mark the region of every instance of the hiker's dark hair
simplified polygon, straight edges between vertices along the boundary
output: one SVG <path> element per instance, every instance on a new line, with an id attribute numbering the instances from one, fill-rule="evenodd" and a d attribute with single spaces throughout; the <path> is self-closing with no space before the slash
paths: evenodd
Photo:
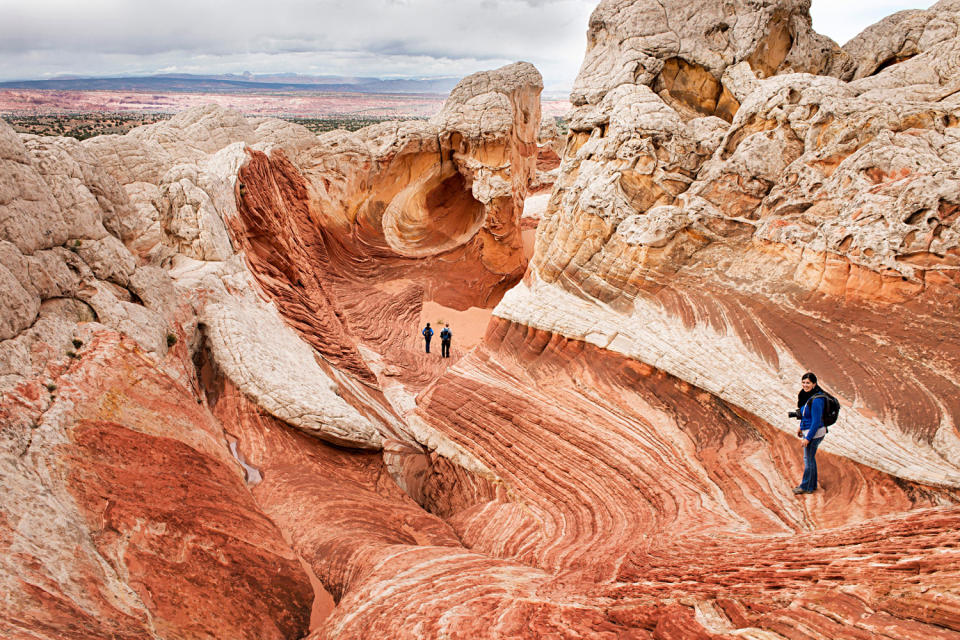
<path id="1" fill-rule="evenodd" d="M 808 373 L 803 374 L 801 380 L 810 380 L 813 384 L 817 384 L 817 377 L 814 373 L 810 372 L 806 372 Z"/>

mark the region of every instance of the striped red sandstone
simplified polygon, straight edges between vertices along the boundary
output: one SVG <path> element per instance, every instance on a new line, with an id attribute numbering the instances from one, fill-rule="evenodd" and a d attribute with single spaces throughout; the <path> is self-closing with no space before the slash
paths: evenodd
<path id="1" fill-rule="evenodd" d="M 245 488 L 240 469 L 227 450 L 222 429 L 192 388 L 182 386 L 133 344 L 113 333 L 96 333 L 74 362 L 65 357 L 48 368 L 44 378 L 57 388 L 51 393 L 36 379 L 4 395 L 3 516 L 0 520 L 0 574 L 6 596 L 0 610 L 0 634 L 7 638 L 119 638 L 186 637 L 289 638 L 306 632 L 313 593 L 294 553 Z M 28 432 L 19 456 L 10 456 L 11 435 L 20 427 Z"/>
<path id="2" fill-rule="evenodd" d="M 13 637 L 520 638 L 952 638 L 960 635 L 958 441 L 955 99 L 950 97 L 954 38 L 941 39 L 929 14 L 909 18 L 923 43 L 866 42 L 847 53 L 811 31 L 806 2 L 783 0 L 703 6 L 680 2 L 604 0 L 595 14 L 556 187 L 546 203 L 532 266 L 499 305 L 482 345 L 447 362 L 425 356 L 417 330 L 425 300 L 456 309 L 493 306 L 523 275 L 521 203 L 556 160 L 537 141 L 539 77 L 525 64 L 465 79 L 437 119 L 312 137 L 297 127 L 206 107 L 124 136 L 77 143 L 18 138 L 0 127 L 0 170 L 39 192 L 39 201 L 17 191 L 0 209 L 19 225 L 4 229 L 0 275 L 11 289 L 3 333 L 1 464 L 10 488 L 0 505 L 0 579 L 10 595 L 0 608 L 0 630 Z M 822 491 L 798 499 L 789 491 L 801 473 L 799 449 L 782 414 L 792 406 L 799 371 L 816 368 L 847 405 L 821 456 Z M 308 630 L 311 597 L 336 607 Z M 74 175 L 80 216 L 66 215 Z M 915 58 L 850 83 L 881 65 L 915 53 Z M 955 2 L 940 2 L 932 12 L 956 12 Z M 75 338 L 80 359 L 65 355 Z"/>

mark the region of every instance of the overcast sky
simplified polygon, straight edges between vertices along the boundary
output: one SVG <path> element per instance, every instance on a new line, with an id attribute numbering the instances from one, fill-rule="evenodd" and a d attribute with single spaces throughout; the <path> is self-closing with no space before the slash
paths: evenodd
<path id="1" fill-rule="evenodd" d="M 599 0 L 269 0 L 217 0 L 0 0 L 0 80 L 46 78 L 61 75 L 143 75 L 174 72 L 207 74 L 288 72 L 312 75 L 415 76 L 460 76 L 520 60 L 532 61 L 543 74 L 548 91 L 570 88 L 583 56 L 588 16 Z M 814 28 L 843 44 L 865 27 L 900 9 L 930 7 L 932 0 L 812 0 Z"/>

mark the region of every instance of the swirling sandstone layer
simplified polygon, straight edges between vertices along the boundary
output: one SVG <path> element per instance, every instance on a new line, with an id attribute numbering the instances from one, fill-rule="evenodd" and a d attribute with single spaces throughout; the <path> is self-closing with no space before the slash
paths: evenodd
<path id="1" fill-rule="evenodd" d="M 435 119 L 313 136 L 298 126 L 206 107 L 121 135 L 83 141 L 17 135 L 0 122 L 0 461 L 7 489 L 0 503 L 0 631 L 13 638 L 633 638 L 637 639 L 950 638 L 960 637 L 960 436 L 957 432 L 958 303 L 957 2 L 891 17 L 842 48 L 812 31 L 805 0 L 692 4 L 674 0 L 604 0 L 593 15 L 565 145 L 539 119 L 540 74 L 524 62 L 465 78 Z M 821 452 L 819 492 L 798 498 L 790 492 L 803 469 L 788 420 L 800 372 L 813 368 L 845 405 Z M 483 342 L 469 352 L 457 343 L 449 361 L 424 353 L 417 325 L 428 308 L 498 307 Z M 529 269 L 520 238 L 535 226 L 538 240 Z"/>
<path id="2" fill-rule="evenodd" d="M 681 3 L 602 2 L 591 19 L 590 47 L 574 93 L 577 104 L 558 182 L 539 229 L 537 251 L 523 286 L 514 290 L 496 311 L 499 317 L 588 342 L 655 366 L 789 431 L 794 428 L 780 417 L 791 406 L 801 372 L 814 369 L 845 406 L 842 421 L 825 444 L 826 449 L 904 478 L 950 487 L 960 486 L 959 389 L 960 344 L 955 329 L 960 302 L 960 237 L 956 225 L 959 195 L 954 51 L 960 42 L 955 36 L 923 39 L 923 53 L 852 83 L 799 70 L 850 77 L 851 55 L 810 32 L 803 2 L 727 3 L 735 14 L 698 10 L 696 19 L 684 20 L 691 8 Z M 710 81 L 733 96 L 726 107 L 695 104 L 676 86 L 683 73 L 704 76 L 704 81 L 683 80 L 702 98 Z M 941 2 L 927 14 L 955 20 L 955 5 Z M 744 36 L 746 24 L 761 29 L 767 39 Z M 855 40 L 857 58 L 865 58 L 863 38 Z"/>
<path id="3" fill-rule="evenodd" d="M 241 470 L 225 447 L 224 433 L 192 389 L 175 380 L 156 363 L 129 340 L 111 332 L 85 330 L 77 358 L 50 364 L 41 379 L 25 383 L 5 395 L 2 411 L 4 493 L 0 545 L 4 550 L 0 572 L 5 597 L 0 612 L 2 636 L 12 638 L 127 638 L 186 637 L 291 638 L 306 631 L 313 592 L 299 562 L 278 528 L 263 514 L 245 487 Z"/>
<path id="4" fill-rule="evenodd" d="M 379 469 L 373 492 L 384 494 L 374 507 L 397 512 L 399 543 L 458 544 L 451 530 L 408 498 L 402 508 L 402 485 L 415 492 L 428 458 L 401 416 L 445 364 L 426 359 L 413 332 L 426 299 L 457 307 L 492 306 L 525 270 L 518 220 L 537 151 L 540 75 L 528 64 L 466 79 L 434 123 L 385 124 L 355 135 L 337 131 L 320 141 L 301 128 L 270 120 L 248 120 L 219 108 L 196 109 L 160 124 L 85 142 L 18 135 L 0 122 L 3 309 L 2 357 L 3 431 L 10 482 L 4 500 L 5 584 L 10 595 L 0 613 L 5 635 L 37 637 L 298 637 L 307 631 L 313 576 L 339 597 L 350 587 L 328 563 L 349 567 L 354 535 L 346 511 L 325 539 L 345 541 L 318 548 L 319 533 L 298 534 L 313 521 L 300 519 L 305 505 L 333 487 L 366 484 L 364 468 Z M 309 484 L 279 502 L 267 489 L 284 490 L 283 468 L 294 481 L 323 470 L 309 468 L 311 449 L 328 451 L 328 485 Z M 248 447 L 256 432 L 240 428 L 253 415 L 288 435 L 259 455 Z M 410 538 L 408 528 L 419 517 L 441 532 Z M 386 452 L 363 455 L 319 446 L 310 436 L 341 446 Z M 205 399 L 224 411 L 221 394 L 245 412 L 213 414 Z M 374 517 L 365 529 L 382 540 L 384 524 Z M 446 287 L 454 272 L 470 286 Z M 371 508 L 347 493 L 343 504 Z M 354 476 L 329 473 L 356 467 Z M 41 525 L 44 513 L 58 524 Z M 80 368 L 78 381 L 64 374 Z"/>
<path id="5" fill-rule="evenodd" d="M 397 635 L 414 637 L 420 628 L 430 637 L 543 637 L 552 633 L 568 637 L 711 638 L 716 637 L 871 637 L 882 630 L 894 637 L 955 637 L 958 578 L 954 506 L 957 494 L 901 481 L 838 456 L 822 455 L 823 492 L 799 502 L 789 491 L 800 471 L 795 443 L 762 421 L 663 372 L 593 346 L 502 321 L 491 328 L 484 346 L 458 362 L 422 397 L 420 417 L 474 454 L 492 474 L 485 484 L 438 463 L 425 486 L 423 504 L 449 522 L 465 545 L 494 558 L 547 571 L 534 604 L 527 602 L 532 574 L 521 577 L 513 568 L 495 581 L 485 573 L 491 565 L 460 565 L 452 554 L 399 555 L 373 575 L 371 584 L 334 615 L 328 628 L 355 638 L 384 631 L 391 620 Z M 450 614 L 417 617 L 423 591 Z M 519 593 L 512 607 L 501 602 L 503 591 Z M 485 623 L 467 627 L 468 617 L 479 616 Z M 398 583 L 412 589 L 390 590 Z"/>

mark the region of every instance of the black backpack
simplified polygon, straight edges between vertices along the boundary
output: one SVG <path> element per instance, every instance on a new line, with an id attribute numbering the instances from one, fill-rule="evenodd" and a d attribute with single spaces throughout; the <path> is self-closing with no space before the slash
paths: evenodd
<path id="1" fill-rule="evenodd" d="M 816 398 L 824 398 L 824 408 L 822 414 L 822 420 L 825 427 L 831 426 L 835 424 L 838 418 L 840 410 L 840 405 L 838 400 L 834 396 L 822 391 L 812 397 L 807 401 L 809 402 Z"/>

